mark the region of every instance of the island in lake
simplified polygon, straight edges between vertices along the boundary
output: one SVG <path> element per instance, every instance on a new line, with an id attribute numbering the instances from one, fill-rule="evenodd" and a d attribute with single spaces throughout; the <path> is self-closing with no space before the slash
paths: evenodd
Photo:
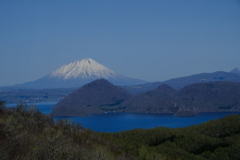
<path id="1" fill-rule="evenodd" d="M 143 113 L 171 113 L 177 116 L 193 116 L 203 112 L 213 112 L 240 111 L 240 83 L 236 82 L 213 82 L 197 83 L 188 85 L 179 90 L 176 90 L 166 84 L 162 84 L 156 89 L 134 95 L 122 88 L 114 85 L 105 79 L 99 79 L 83 86 L 67 96 L 55 105 L 51 114 L 54 116 L 87 116 L 93 114 L 100 114 L 108 112 L 120 112 Z"/>

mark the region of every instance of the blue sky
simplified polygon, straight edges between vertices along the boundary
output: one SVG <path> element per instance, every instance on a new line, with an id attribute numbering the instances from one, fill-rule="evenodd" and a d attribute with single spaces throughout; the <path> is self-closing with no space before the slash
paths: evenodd
<path id="1" fill-rule="evenodd" d="M 42 0 L 37 2 L 28 0 L 19 1 L 15 0 L 1 0 L 0 3 L 0 71 L 1 75 L 0 86 L 17 84 L 35 80 L 44 76 L 63 65 L 79 59 L 90 58 L 123 75 L 149 81 L 162 81 L 173 78 L 206 72 L 223 71 L 229 71 L 234 68 L 240 67 L 240 0 L 180 0 L 108 0 L 96 1 L 88 0 L 73 0 L 69 1 L 57 0 L 48 1 Z"/>

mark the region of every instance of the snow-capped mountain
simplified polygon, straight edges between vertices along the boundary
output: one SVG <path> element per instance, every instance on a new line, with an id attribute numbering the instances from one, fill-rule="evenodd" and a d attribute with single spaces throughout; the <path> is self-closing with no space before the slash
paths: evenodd
<path id="1" fill-rule="evenodd" d="M 61 67 L 55 71 L 50 74 L 49 77 L 61 78 L 65 80 L 75 78 L 91 79 L 100 78 L 108 79 L 109 78 L 117 78 L 118 75 L 114 72 L 106 67 L 98 63 L 92 59 L 88 58 L 80 60 L 68 64 Z"/>
<path id="2" fill-rule="evenodd" d="M 236 68 L 230 71 L 231 73 L 240 74 L 240 68 Z"/>
<path id="3" fill-rule="evenodd" d="M 68 64 L 61 67 L 49 74 L 44 77 L 34 81 L 25 83 L 20 85 L 16 85 L 13 87 L 24 88 L 37 88 L 35 89 L 44 88 L 61 88 L 80 87 L 88 83 L 97 79 L 105 79 L 116 85 L 133 85 L 146 83 L 147 82 L 142 80 L 126 77 L 124 76 L 116 73 L 108 68 L 98 63 L 92 59 L 88 58 L 80 60 L 78 60 Z"/>

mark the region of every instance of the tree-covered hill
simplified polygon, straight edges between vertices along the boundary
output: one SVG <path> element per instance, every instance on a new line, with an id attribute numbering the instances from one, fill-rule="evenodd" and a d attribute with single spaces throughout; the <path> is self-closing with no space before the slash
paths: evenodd
<path id="1" fill-rule="evenodd" d="M 103 113 L 108 109 L 112 110 L 113 106 L 117 105 L 128 99 L 133 95 L 124 89 L 118 86 L 116 86 L 104 79 L 99 79 L 94 81 L 83 86 L 67 96 L 53 107 L 53 110 L 52 115 L 57 116 L 84 116 L 92 114 L 98 114 Z"/>
<path id="2" fill-rule="evenodd" d="M 186 160 L 190 159 L 205 160 L 239 160 L 240 156 L 239 152 L 240 148 L 240 115 L 231 115 L 218 120 L 214 120 L 198 125 L 182 128 L 173 129 L 161 127 L 150 129 L 138 129 L 113 133 L 100 133 L 87 129 L 82 128 L 80 124 L 75 124 L 70 121 L 59 120 L 55 123 L 52 118 L 39 112 L 34 106 L 27 107 L 21 104 L 15 108 L 7 109 L 1 101 L 0 106 L 0 159 L 9 160 L 16 159 L 20 160 L 55 159 L 81 159 L 94 160 L 98 159 L 111 160 L 157 160 L 161 159 L 166 160 Z"/>
<path id="3" fill-rule="evenodd" d="M 158 88 L 147 92 L 140 93 L 136 95 L 131 95 L 129 92 L 122 88 L 114 85 L 104 79 L 100 79 L 92 82 L 84 86 L 72 93 L 56 104 L 53 108 L 52 116 L 87 116 L 93 114 L 99 114 L 107 112 L 121 112 L 144 113 L 171 113 L 177 116 L 192 116 L 202 112 L 217 112 L 236 111 L 240 111 L 240 82 L 213 82 L 197 83 L 186 86 L 179 90 L 175 90 L 171 87 L 165 84 L 160 85 Z"/>
<path id="4" fill-rule="evenodd" d="M 179 90 L 175 91 L 171 87 L 164 84 L 158 87 L 157 89 L 135 95 L 129 99 L 120 104 L 119 107 L 123 110 L 120 110 L 125 112 L 156 113 L 172 113 L 178 116 L 192 116 L 202 112 L 213 112 L 236 111 L 240 110 L 240 82 L 229 82 L 225 81 L 223 82 L 213 82 L 197 83 L 186 86 Z"/>
<path id="5" fill-rule="evenodd" d="M 240 110 L 240 83 L 236 82 L 208 82 L 206 83 L 202 83 L 192 84 L 185 87 L 179 90 L 178 91 L 175 96 L 175 100 L 176 98 L 180 107 L 193 108 L 198 112 L 209 112 L 230 111 L 235 111 Z"/>
<path id="6" fill-rule="evenodd" d="M 158 88 L 147 92 L 141 93 L 138 94 L 130 98 L 119 105 L 120 111 L 126 112 L 130 112 L 151 113 L 173 113 L 177 111 L 178 109 L 179 108 L 175 106 L 175 101 L 173 100 L 173 96 L 176 91 L 176 90 L 165 84 L 163 84 L 158 87 Z"/>

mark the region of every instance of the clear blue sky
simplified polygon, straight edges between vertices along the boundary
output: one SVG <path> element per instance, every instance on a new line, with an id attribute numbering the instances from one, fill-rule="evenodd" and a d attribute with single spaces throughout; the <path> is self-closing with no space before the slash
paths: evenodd
<path id="1" fill-rule="evenodd" d="M 73 0 L 69 1 L 63 0 L 42 0 L 37 2 L 28 0 L 0 0 L 0 72 L 1 76 L 0 81 L 0 86 L 17 84 L 34 80 L 42 77 L 55 70 L 63 65 L 79 59 L 87 58 L 91 58 L 116 72 L 129 77 L 141 79 L 149 81 L 162 81 L 173 78 L 206 72 L 223 71 L 229 71 L 234 68 L 240 67 L 240 0 L 100 0 Z"/>

